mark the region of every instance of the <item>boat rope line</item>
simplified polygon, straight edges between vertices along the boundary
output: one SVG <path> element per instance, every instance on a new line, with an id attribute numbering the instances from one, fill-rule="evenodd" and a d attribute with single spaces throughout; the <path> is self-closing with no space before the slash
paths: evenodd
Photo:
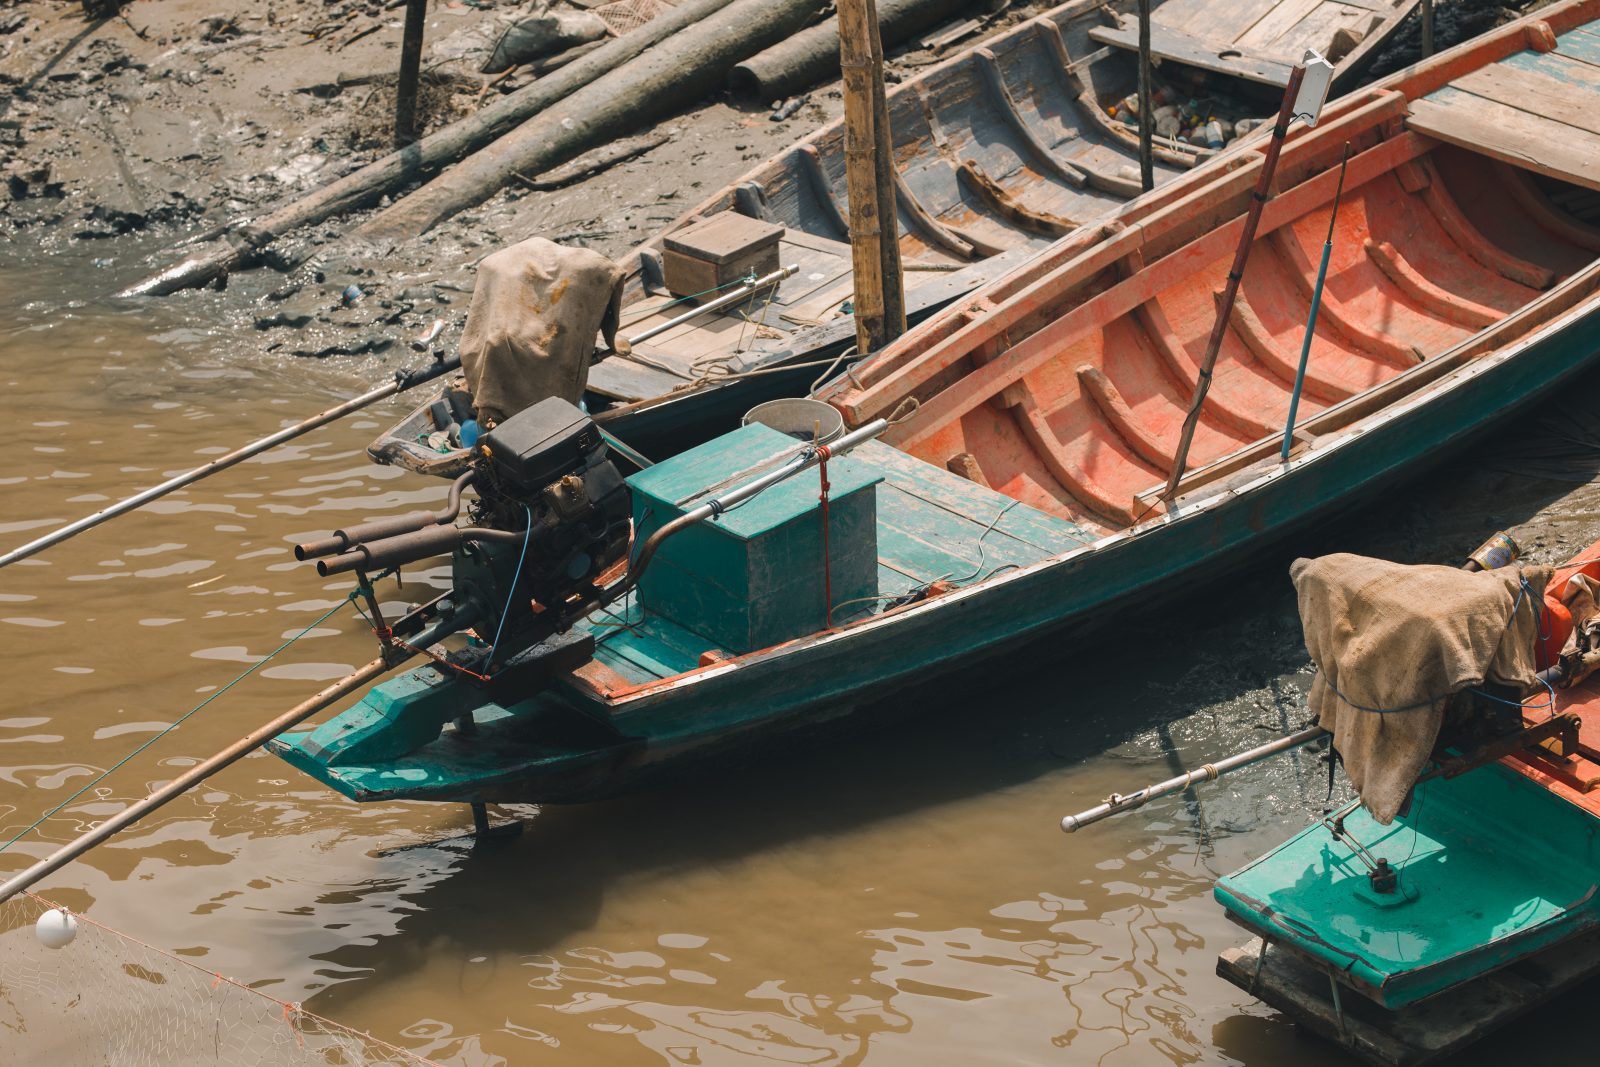
<path id="1" fill-rule="evenodd" d="M 531 537 L 532 529 L 531 508 L 524 502 L 527 524 L 525 528 L 525 535 L 512 581 L 509 589 L 506 603 L 499 621 L 494 639 L 485 656 L 485 666 L 489 663 L 498 649 L 506 619 L 510 612 L 511 606 L 515 599 L 517 587 Z"/>
<path id="2" fill-rule="evenodd" d="M 135 946 L 187 971 L 196 972 L 211 977 L 211 990 L 224 986 L 277 1005 L 284 1021 L 292 1027 L 298 1048 L 305 1049 L 304 1023 L 308 1021 L 316 1024 L 326 1032 L 353 1037 L 402 1061 L 430 1067 L 443 1067 L 437 1061 L 374 1036 L 370 1032 L 357 1030 L 304 1008 L 302 1002 L 281 1000 L 257 987 L 200 966 L 194 962 L 97 920 L 80 911 L 72 909 L 25 889 L 22 894 L 40 908 L 68 913 L 78 922 L 95 928 L 112 938 Z"/>
<path id="3" fill-rule="evenodd" d="M 373 591 L 370 582 L 357 585 L 340 601 L 274 650 L 248 667 L 243 671 L 101 773 L 0 845 L 0 853 L 5 851 L 85 793 L 99 784 L 144 751 L 175 730 L 190 718 L 285 651 L 348 604 L 355 604 L 360 611 L 358 599 Z M 395 572 L 392 568 L 373 580 L 380 580 Z"/>

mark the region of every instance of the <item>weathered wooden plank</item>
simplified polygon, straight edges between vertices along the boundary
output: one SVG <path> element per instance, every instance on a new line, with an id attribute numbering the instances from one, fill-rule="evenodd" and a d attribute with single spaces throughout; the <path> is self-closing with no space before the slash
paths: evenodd
<path id="1" fill-rule="evenodd" d="M 1322 1036 L 1374 1063 L 1418 1065 L 1444 1060 L 1600 972 L 1600 933 L 1590 933 L 1532 957 L 1531 966 L 1508 968 L 1464 984 L 1444 994 L 1397 1012 L 1375 1010 L 1349 989 L 1344 992 L 1342 1020 L 1332 1002 L 1328 976 L 1282 946 L 1272 945 L 1257 978 L 1257 966 L 1263 947 L 1259 939 L 1225 951 L 1218 958 L 1217 974 Z"/>
<path id="2" fill-rule="evenodd" d="M 1562 55 L 1558 52 L 1542 53 L 1526 51 L 1510 55 L 1494 66 L 1500 68 L 1510 68 L 1538 73 L 1559 81 L 1565 82 L 1591 93 L 1600 94 L 1600 67 Z"/>
<path id="3" fill-rule="evenodd" d="M 1284 38 L 1313 15 L 1318 8 L 1322 6 L 1323 0 L 1283 0 L 1247 29 L 1231 38 L 1231 43 L 1238 48 L 1276 55 L 1284 54 L 1279 38 Z"/>
<path id="4" fill-rule="evenodd" d="M 1557 39 L 1555 54 L 1579 60 L 1591 64 L 1600 65 L 1600 36 L 1579 28 L 1560 35 Z"/>
<path id="5" fill-rule="evenodd" d="M 1205 42 L 1165 30 L 1157 24 L 1151 27 L 1151 50 L 1153 55 L 1199 68 L 1281 88 L 1287 84 L 1292 65 L 1259 53 L 1221 42 Z M 1090 36 L 1100 42 L 1131 50 L 1138 49 L 1138 34 L 1136 25 L 1114 27 L 1098 27 L 1090 31 Z"/>
<path id="6" fill-rule="evenodd" d="M 1414 130 L 1473 151 L 1562 180 L 1600 190 L 1600 137 L 1570 125 L 1530 114 L 1504 104 L 1462 92 L 1451 95 L 1447 89 L 1425 99 L 1412 101 L 1408 125 Z"/>
<path id="7" fill-rule="evenodd" d="M 1499 64 L 1471 72 L 1452 84 L 1457 89 L 1536 117 L 1562 123 L 1600 136 L 1600 84 L 1590 83 L 1585 91 L 1578 91 L 1573 83 L 1536 71 Z"/>

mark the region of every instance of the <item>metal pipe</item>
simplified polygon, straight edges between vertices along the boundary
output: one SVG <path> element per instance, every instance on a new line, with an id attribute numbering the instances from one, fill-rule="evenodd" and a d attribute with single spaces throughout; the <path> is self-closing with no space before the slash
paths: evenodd
<path id="1" fill-rule="evenodd" d="M 459 367 L 459 359 L 454 357 L 411 372 L 397 374 L 394 381 L 336 405 L 312 417 L 257 440 L 203 465 L 129 497 L 27 543 L 0 556 L 0 568 L 16 562 L 159 498 L 338 419 L 377 401 L 414 387 Z"/>
<path id="2" fill-rule="evenodd" d="M 380 540 L 357 544 L 348 552 L 317 561 L 318 575 L 329 577 L 356 570 L 370 570 L 401 565 L 453 551 L 461 543 L 481 541 L 502 541 L 519 544 L 525 541 L 527 534 L 523 531 L 507 531 L 484 527 L 461 527 L 446 525 L 415 530 Z"/>
<path id="3" fill-rule="evenodd" d="M 330 537 L 294 546 L 294 555 L 297 560 L 304 561 L 350 550 L 363 542 L 376 541 L 424 529 L 429 526 L 453 522 L 459 516 L 462 493 L 474 480 L 476 471 L 468 471 L 457 478 L 451 485 L 445 507 L 437 512 L 413 512 L 334 531 Z"/>
<path id="4" fill-rule="evenodd" d="M 890 425 L 888 419 L 877 419 L 841 437 L 828 445 L 807 448 L 774 470 L 732 489 L 725 494 L 711 497 L 707 501 L 663 525 L 646 540 L 622 581 L 607 591 L 606 603 L 613 601 L 634 587 L 661 544 L 669 537 L 685 528 L 717 515 L 753 497 L 766 489 L 815 465 L 823 458 L 841 455 L 857 446 L 882 434 Z"/>
<path id="5" fill-rule="evenodd" d="M 1063 817 L 1060 824 L 1063 832 L 1070 833 L 1114 815 L 1141 807 L 1152 800 L 1185 790 L 1203 781 L 1214 781 L 1223 775 L 1331 735 L 1320 726 L 1312 726 L 1249 750 L 1235 754 L 1217 762 L 1142 789 L 1130 795 L 1113 794 L 1103 803 L 1080 813 Z"/>
<path id="6" fill-rule="evenodd" d="M 1310 351 L 1331 255 L 1333 237 L 1350 151 L 1350 143 L 1346 142 L 1327 232 L 1314 288 L 1298 366 L 1287 417 L 1281 451 L 1281 461 L 1288 462 L 1294 427 L 1309 360 Z"/>
<path id="7" fill-rule="evenodd" d="M 638 344 L 703 314 L 709 313 L 738 302 L 764 287 L 777 284 L 798 272 L 798 265 L 790 265 L 748 282 L 723 296 L 696 307 L 667 321 L 649 328 L 627 339 L 629 345 Z"/>
<path id="8" fill-rule="evenodd" d="M 98 825 L 37 863 L 0 884 L 0 902 L 7 900 L 60 868 L 69 862 L 258 748 L 268 740 L 299 724 L 336 701 L 348 695 L 417 653 L 396 647 L 392 653 L 375 659 L 282 715 L 239 739 L 229 746 Z"/>

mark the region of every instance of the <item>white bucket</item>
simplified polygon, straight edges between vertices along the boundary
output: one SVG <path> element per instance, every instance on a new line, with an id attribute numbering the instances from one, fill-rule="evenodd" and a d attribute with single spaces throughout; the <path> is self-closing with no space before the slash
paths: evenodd
<path id="1" fill-rule="evenodd" d="M 819 437 L 821 443 L 827 443 L 840 436 L 844 430 L 843 418 L 835 408 L 824 402 L 806 398 L 784 398 L 763 403 L 749 410 L 742 419 L 742 425 L 760 424 L 807 442 Z"/>

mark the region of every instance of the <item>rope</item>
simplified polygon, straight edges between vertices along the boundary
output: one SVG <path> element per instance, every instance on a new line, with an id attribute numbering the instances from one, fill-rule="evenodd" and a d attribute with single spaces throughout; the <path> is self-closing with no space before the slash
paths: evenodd
<path id="1" fill-rule="evenodd" d="M 490 663 L 499 645 L 506 619 L 510 612 L 511 605 L 514 601 L 521 571 L 531 537 L 532 527 L 531 510 L 525 502 L 524 508 L 527 519 L 527 525 L 525 529 L 525 536 L 504 609 L 496 631 L 495 637 L 485 657 L 485 664 Z"/>
<path id="2" fill-rule="evenodd" d="M 98 785 L 113 773 L 151 746 L 175 730 L 184 722 L 283 652 L 348 604 L 355 604 L 359 598 L 371 592 L 371 585 L 358 585 L 345 598 L 265 657 L 259 660 L 160 731 L 152 736 L 110 767 L 24 828 L 0 846 L 0 853 L 5 851 L 86 792 Z M 379 580 L 393 573 L 392 569 L 379 576 Z"/>
<path id="3" fill-rule="evenodd" d="M 66 912 L 80 922 L 96 928 L 111 936 L 130 943 L 189 970 L 200 971 L 212 977 L 211 989 L 226 985 L 278 1005 L 282 1008 L 284 1021 L 296 1031 L 297 1040 L 303 1042 L 302 1029 L 294 1024 L 299 1020 L 313 1020 L 330 1031 L 360 1039 L 376 1048 L 411 1062 L 440 1067 L 436 1061 L 373 1036 L 370 1032 L 356 1030 L 304 1008 L 300 1002 L 287 1002 L 274 997 L 257 987 L 200 967 L 193 962 L 98 921 L 80 911 L 68 908 L 25 889 L 23 895 L 47 909 Z"/>

